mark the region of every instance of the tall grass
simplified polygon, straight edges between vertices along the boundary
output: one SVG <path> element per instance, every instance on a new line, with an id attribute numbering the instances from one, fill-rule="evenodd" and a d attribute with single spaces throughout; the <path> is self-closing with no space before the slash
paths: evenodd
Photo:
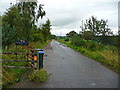
<path id="1" fill-rule="evenodd" d="M 39 69 L 41 70 L 37 70 L 34 74 L 33 72 L 30 76 L 29 74 L 29 78 L 30 80 L 38 83 L 47 81 L 48 77 L 48 76 L 47 72 L 43 69 Z"/>

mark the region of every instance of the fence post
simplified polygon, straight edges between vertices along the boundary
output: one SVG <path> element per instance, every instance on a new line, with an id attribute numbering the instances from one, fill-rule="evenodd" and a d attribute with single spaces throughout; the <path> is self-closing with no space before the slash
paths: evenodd
<path id="1" fill-rule="evenodd" d="M 39 57 L 39 69 L 42 68 L 43 68 L 43 58 L 44 52 L 42 51 L 38 51 Z"/>

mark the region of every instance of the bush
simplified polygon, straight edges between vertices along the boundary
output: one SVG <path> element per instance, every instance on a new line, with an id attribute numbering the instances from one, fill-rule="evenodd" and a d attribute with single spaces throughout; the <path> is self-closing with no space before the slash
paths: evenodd
<path id="1" fill-rule="evenodd" d="M 67 36 L 64 41 L 69 41 L 69 38 Z"/>
<path id="2" fill-rule="evenodd" d="M 105 49 L 105 46 L 101 43 L 99 43 L 98 46 L 98 50 L 101 51 Z"/>
<path id="3" fill-rule="evenodd" d="M 85 46 L 86 42 L 81 38 L 79 37 L 81 36 L 76 36 L 72 38 L 71 42 L 73 45 L 80 46 Z"/>
<path id="4" fill-rule="evenodd" d="M 32 36 L 33 41 L 44 41 L 44 39 L 41 33 L 36 33 L 32 35 L 33 37 Z"/>
<path id="5" fill-rule="evenodd" d="M 97 49 L 97 44 L 95 42 L 91 42 L 89 45 L 89 50 L 94 51 Z"/>
<path id="6" fill-rule="evenodd" d="M 34 81 L 40 83 L 38 82 L 43 82 L 47 81 L 48 76 L 46 71 L 43 69 L 41 69 L 37 71 L 31 75 L 29 77 L 30 80 Z"/>

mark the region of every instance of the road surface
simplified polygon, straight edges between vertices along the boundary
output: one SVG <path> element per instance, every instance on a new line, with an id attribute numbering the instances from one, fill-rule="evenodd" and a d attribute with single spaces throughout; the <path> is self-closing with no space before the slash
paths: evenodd
<path id="1" fill-rule="evenodd" d="M 34 83 L 29 81 L 26 81 L 20 85 L 23 88 L 118 88 L 118 74 L 110 70 L 103 66 L 99 63 L 80 54 L 81 53 L 76 52 L 68 47 L 66 47 L 62 45 L 60 45 L 58 41 L 52 40 L 51 44 L 52 48 L 53 49 L 49 49 L 45 50 L 45 54 L 48 55 L 44 57 L 44 68 L 48 73 L 50 76 L 50 77 L 47 82 L 40 84 Z"/>

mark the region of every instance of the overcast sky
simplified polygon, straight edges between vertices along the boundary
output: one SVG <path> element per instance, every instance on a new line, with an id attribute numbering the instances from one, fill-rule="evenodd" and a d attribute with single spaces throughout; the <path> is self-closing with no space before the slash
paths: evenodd
<path id="1" fill-rule="evenodd" d="M 114 31 L 114 33 L 115 35 L 118 31 L 118 1 L 120 0 L 38 0 L 38 4 L 39 3 L 46 5 L 43 7 L 46 12 L 46 16 L 43 19 L 43 20 L 40 19 L 37 25 L 39 26 L 40 24 L 45 23 L 45 21 L 49 18 L 51 22 L 52 27 L 51 33 L 57 35 L 62 35 L 62 36 L 69 32 L 73 30 L 75 30 L 78 34 L 81 29 L 80 30 L 80 26 L 82 22 L 82 20 L 85 21 L 83 20 L 89 19 L 89 17 L 93 16 L 97 17 L 98 21 L 99 19 L 103 19 L 108 20 L 108 24 L 110 28 Z M 15 0 L 1 0 L 0 3 L 0 11 L 2 15 L 6 10 L 6 9 L 10 7 L 10 2 L 14 3 L 17 1 Z"/>

